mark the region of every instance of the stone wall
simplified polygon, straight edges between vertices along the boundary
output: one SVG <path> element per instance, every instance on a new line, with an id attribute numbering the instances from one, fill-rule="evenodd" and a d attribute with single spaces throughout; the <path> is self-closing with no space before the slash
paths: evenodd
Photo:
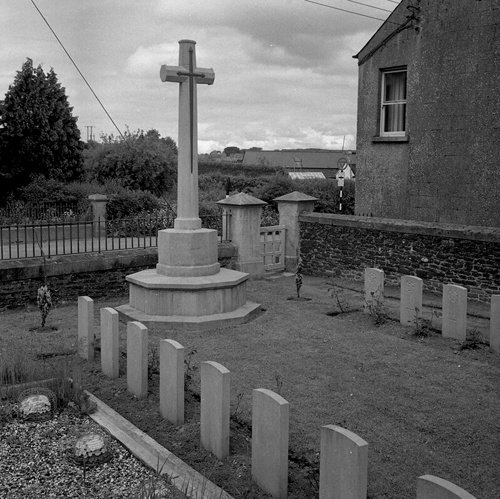
<path id="1" fill-rule="evenodd" d="M 400 275 L 414 275 L 424 279 L 424 288 L 441 292 L 443 284 L 454 283 L 468 288 L 468 298 L 490 303 L 490 295 L 500 293 L 500 228 L 490 228 L 363 217 L 311 213 L 299 216 L 301 239 L 301 250 L 304 274 L 332 276 L 361 280 L 366 267 L 375 267 L 385 271 L 386 282 L 399 285 Z"/>
<path id="2" fill-rule="evenodd" d="M 45 259 L 45 272 L 43 258 L 36 258 L 0 261 L 0 309 L 11 308 L 36 303 L 37 289 L 44 283 L 44 271 L 47 275 L 47 280 L 54 304 L 68 301 L 76 301 L 79 295 L 87 295 L 93 298 L 101 298 L 111 296 L 124 296 L 128 294 L 128 284 L 124 278 L 128 275 L 149 268 L 154 268 L 158 262 L 157 248 L 148 248 L 144 249 L 135 249 L 59 256 Z M 230 243 L 220 243 L 218 253 L 221 266 L 232 269 L 235 260 L 236 248 Z"/>

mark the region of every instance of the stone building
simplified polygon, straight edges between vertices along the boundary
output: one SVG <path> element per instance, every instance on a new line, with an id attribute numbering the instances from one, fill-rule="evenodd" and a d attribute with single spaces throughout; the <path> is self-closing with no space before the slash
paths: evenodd
<path id="1" fill-rule="evenodd" d="M 500 1 L 493 0 L 402 0 L 386 21 L 356 56 L 359 67 L 357 153 L 356 215 L 419 221 L 500 227 Z"/>

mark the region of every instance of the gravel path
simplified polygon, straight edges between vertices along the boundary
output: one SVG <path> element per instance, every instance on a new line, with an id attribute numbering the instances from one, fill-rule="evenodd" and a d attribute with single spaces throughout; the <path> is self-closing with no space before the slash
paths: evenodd
<path id="1" fill-rule="evenodd" d="M 110 436 L 98 425 L 88 417 L 79 417 L 72 411 L 66 410 L 50 420 L 43 422 L 25 422 L 18 420 L 4 424 L 0 428 L 0 498 L 5 499 L 32 499 L 59 498 L 114 499 L 140 497 L 139 492 L 142 483 L 155 475 L 153 471 L 148 469 L 125 448 Z M 109 462 L 85 470 L 85 474 L 82 466 L 72 463 L 67 457 L 67 450 L 72 448 L 79 437 L 87 432 L 94 432 L 105 436 L 113 457 Z M 171 488 L 163 486 L 162 497 L 175 497 L 167 491 Z"/>

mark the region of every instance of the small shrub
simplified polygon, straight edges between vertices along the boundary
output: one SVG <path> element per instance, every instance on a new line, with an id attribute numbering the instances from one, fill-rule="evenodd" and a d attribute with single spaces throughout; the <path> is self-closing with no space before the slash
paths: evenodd
<path id="1" fill-rule="evenodd" d="M 45 326 L 47 317 L 52 306 L 51 294 L 49 289 L 47 285 L 43 285 L 38 289 L 37 294 L 37 304 L 40 311 L 41 317 L 41 325 L 42 329 Z"/>
<path id="2" fill-rule="evenodd" d="M 379 290 L 375 292 L 371 292 L 371 299 L 368 301 L 365 300 L 365 306 L 371 316 L 374 320 L 375 325 L 381 325 L 385 323 L 387 319 L 387 315 L 384 303 L 384 298 L 382 292 Z"/>
<path id="3" fill-rule="evenodd" d="M 330 296 L 333 300 L 334 306 L 338 309 L 338 313 L 346 313 L 352 309 L 346 299 L 342 296 L 338 287 L 332 282 L 328 283 L 327 291 Z M 327 315 L 336 315 L 336 311 L 333 311 Z"/>

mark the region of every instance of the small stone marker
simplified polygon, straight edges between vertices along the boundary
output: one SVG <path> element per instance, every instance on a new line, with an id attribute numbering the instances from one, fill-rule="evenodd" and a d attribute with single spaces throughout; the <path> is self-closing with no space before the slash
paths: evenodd
<path id="1" fill-rule="evenodd" d="M 423 281 L 422 279 L 414 276 L 401 276 L 400 293 L 400 323 L 403 325 L 410 325 L 412 326 L 416 324 L 416 319 L 420 320 L 422 315 L 422 303 Z"/>
<path id="2" fill-rule="evenodd" d="M 288 478 L 288 454 L 289 432 L 289 403 L 281 396 L 267 389 L 253 389 L 252 427 L 252 478 L 263 490 L 270 494 L 276 499 L 283 499 L 287 498 Z"/>
<path id="3" fill-rule="evenodd" d="M 184 366 L 185 350 L 183 346 L 176 341 L 167 339 L 160 340 L 160 382 L 159 386 L 160 408 L 160 415 L 175 425 L 180 425 L 184 424 L 184 393 L 185 389 L 184 382 Z"/>
<path id="4" fill-rule="evenodd" d="M 94 302 L 89 296 L 78 296 L 78 350 L 79 356 L 89 361 L 94 361 Z"/>
<path id="5" fill-rule="evenodd" d="M 451 284 L 447 284 L 443 286 L 442 311 L 442 333 L 443 337 L 449 337 L 461 341 L 466 341 L 467 311 L 467 289 L 461 286 Z"/>
<path id="6" fill-rule="evenodd" d="M 117 311 L 109 307 L 101 308 L 101 368 L 103 373 L 110 378 L 114 379 L 119 377 L 119 315 Z"/>
<path id="7" fill-rule="evenodd" d="M 341 427 L 333 425 L 321 426 L 320 469 L 320 484 L 319 499 L 366 499 L 367 493 L 368 449 L 368 443 L 352 432 Z"/>
<path id="8" fill-rule="evenodd" d="M 365 296 L 364 311 L 366 313 L 370 313 L 371 307 L 376 307 L 383 304 L 384 296 L 384 271 L 376 268 L 365 268 L 364 281 Z"/>
<path id="9" fill-rule="evenodd" d="M 129 391 L 139 399 L 146 398 L 148 389 L 148 330 L 146 326 L 139 322 L 135 321 L 127 323 L 127 386 Z"/>
<path id="10" fill-rule="evenodd" d="M 491 349 L 495 351 L 496 353 L 500 353 L 500 295 L 491 295 L 490 321 L 490 336 L 489 341 Z"/>
<path id="11" fill-rule="evenodd" d="M 108 448 L 105 438 L 101 435 L 97 433 L 87 433 L 80 437 L 76 442 L 74 446 L 74 461 L 81 465 L 90 466 L 95 466 L 111 460 L 111 454 Z"/>
<path id="12" fill-rule="evenodd" d="M 430 475 L 425 475 L 417 478 L 417 495 L 416 499 L 475 499 L 475 497 L 463 489 L 446 480 Z"/>
<path id="13" fill-rule="evenodd" d="M 201 404 L 200 408 L 201 428 L 201 443 L 204 448 L 215 455 L 220 460 L 225 459 L 229 454 L 230 410 L 230 371 L 219 363 L 207 361 L 201 363 Z"/>

